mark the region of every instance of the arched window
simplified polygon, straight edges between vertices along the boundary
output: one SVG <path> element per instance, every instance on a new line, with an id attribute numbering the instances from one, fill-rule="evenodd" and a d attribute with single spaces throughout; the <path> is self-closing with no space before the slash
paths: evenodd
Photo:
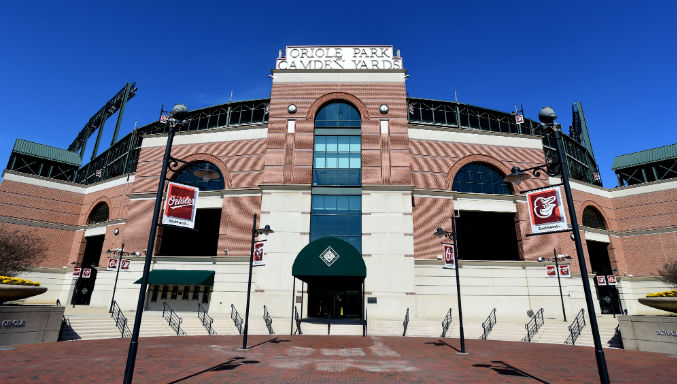
<path id="1" fill-rule="evenodd" d="M 361 192 L 359 188 L 361 184 L 361 118 L 356 108 L 345 102 L 332 102 L 320 108 L 315 119 L 312 187 L 332 187 L 331 192 L 327 192 L 328 188 L 313 189 L 312 199 L 310 241 L 326 237 L 333 237 L 345 240 L 361 252 Z"/>
<path id="2" fill-rule="evenodd" d="M 109 221 L 109 209 L 108 205 L 104 202 L 99 202 L 92 210 L 88 218 L 87 224 L 94 224 Z"/>
<path id="3" fill-rule="evenodd" d="M 503 177 L 497 170 L 490 166 L 482 163 L 471 163 L 462 167 L 457 173 L 454 179 L 452 186 L 452 191 L 491 194 L 511 194 L 511 190 L 508 184 L 503 179 Z"/>
<path id="4" fill-rule="evenodd" d="M 211 163 L 206 161 L 196 161 L 186 165 L 172 177 L 172 180 L 181 183 L 196 186 L 202 191 L 221 190 L 225 188 L 225 182 L 222 174 L 218 167 Z"/>
<path id="5" fill-rule="evenodd" d="M 583 226 L 600 229 L 606 229 L 606 224 L 604 219 L 601 213 L 595 208 L 591 206 L 587 206 L 583 212 L 582 218 Z"/>

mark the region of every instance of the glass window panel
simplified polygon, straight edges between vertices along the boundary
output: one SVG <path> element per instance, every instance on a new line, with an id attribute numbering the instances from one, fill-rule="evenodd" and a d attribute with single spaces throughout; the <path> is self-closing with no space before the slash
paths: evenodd
<path id="1" fill-rule="evenodd" d="M 349 200 L 350 196 L 337 196 L 337 213 L 341 213 L 346 214 L 349 209 Z"/>
<path id="2" fill-rule="evenodd" d="M 338 215 L 333 217 L 336 227 L 336 234 L 339 235 L 348 235 L 348 216 L 346 215 Z"/>
<path id="3" fill-rule="evenodd" d="M 360 212 L 361 210 L 361 196 L 349 196 L 349 207 L 350 211 L 355 211 Z"/>
<path id="4" fill-rule="evenodd" d="M 349 136 L 350 150 L 352 152 L 360 152 L 361 140 L 361 136 Z"/>
<path id="5" fill-rule="evenodd" d="M 336 200 L 337 196 L 329 195 L 325 195 L 325 198 L 324 207 L 326 211 L 335 211 L 336 209 Z"/>
<path id="6" fill-rule="evenodd" d="M 326 147 L 326 151 L 329 152 L 336 152 L 338 148 L 337 146 L 338 140 L 338 136 L 326 136 L 326 140 L 327 142 Z"/>
<path id="7" fill-rule="evenodd" d="M 361 235 L 361 216 L 357 215 L 353 215 L 349 216 L 349 224 L 348 222 L 349 230 L 349 235 L 357 236 Z"/>
<path id="8" fill-rule="evenodd" d="M 337 168 L 338 164 L 337 154 L 335 153 L 328 153 L 325 165 L 326 168 Z"/>
<path id="9" fill-rule="evenodd" d="M 315 168 L 325 168 L 326 166 L 326 159 L 323 157 L 318 157 L 316 153 L 315 164 Z"/>
<path id="10" fill-rule="evenodd" d="M 315 211 L 323 211 L 324 209 L 324 196 L 322 195 L 313 195 L 311 200 L 311 204 L 313 213 L 315 213 Z"/>
<path id="11" fill-rule="evenodd" d="M 326 137 L 324 136 L 315 136 L 315 151 L 325 151 L 326 149 Z"/>
<path id="12" fill-rule="evenodd" d="M 349 168 L 349 154 L 347 153 L 339 153 L 338 156 L 338 168 Z"/>
<path id="13" fill-rule="evenodd" d="M 508 184 L 504 181 L 500 173 L 488 165 L 476 163 L 472 163 L 466 165 L 459 170 L 452 184 L 453 191 L 492 194 L 511 194 Z"/>
<path id="14" fill-rule="evenodd" d="M 348 152 L 350 149 L 350 143 L 349 145 L 350 137 L 348 136 L 338 136 L 338 151 L 341 152 Z"/>
<path id="15" fill-rule="evenodd" d="M 351 153 L 350 156 L 349 164 L 349 168 L 361 168 L 361 154 L 359 153 Z"/>

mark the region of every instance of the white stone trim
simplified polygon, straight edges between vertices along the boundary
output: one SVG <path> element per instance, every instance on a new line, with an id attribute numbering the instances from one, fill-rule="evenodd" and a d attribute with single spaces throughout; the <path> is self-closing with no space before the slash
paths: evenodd
<path id="1" fill-rule="evenodd" d="M 439 128 L 425 127 L 414 127 L 410 126 L 408 130 L 409 139 L 418 140 L 436 141 L 466 143 L 482 145 L 505 146 L 534 149 L 543 149 L 541 137 L 516 137 L 482 131 L 474 131 L 462 132 L 456 129 L 452 130 Z"/>
<path id="2" fill-rule="evenodd" d="M 252 128 L 248 126 L 244 128 L 229 128 L 224 130 L 212 131 L 194 131 L 177 133 L 173 141 L 173 145 L 196 144 L 229 141 L 266 139 L 268 130 L 267 127 L 260 127 Z M 166 146 L 167 138 L 166 134 L 161 135 L 144 137 L 141 148 L 161 147 Z"/>
<path id="3" fill-rule="evenodd" d="M 607 198 L 616 198 L 648 193 L 672 189 L 673 190 L 677 189 L 677 180 L 673 179 L 672 180 L 653 182 L 629 186 L 619 187 L 611 189 L 595 186 L 573 180 L 569 180 L 572 190 L 576 190 L 588 193 Z M 550 184 L 561 183 L 561 179 L 557 177 L 550 177 L 549 180 Z"/>
<path id="4" fill-rule="evenodd" d="M 404 83 L 406 78 L 404 71 L 392 72 L 348 72 L 344 71 L 328 72 L 287 72 L 273 71 L 273 84 L 278 83 L 344 83 L 348 82 L 355 83 Z"/>
<path id="5" fill-rule="evenodd" d="M 594 232 L 588 231 L 584 231 L 585 239 L 588 241 L 594 241 L 606 243 L 610 243 L 610 239 L 609 235 L 601 233 Z"/>
<path id="6" fill-rule="evenodd" d="M 100 227 L 87 228 L 84 233 L 84 237 L 89 237 L 101 235 L 105 235 L 107 227 L 108 226 L 98 226 Z"/>
<path id="7" fill-rule="evenodd" d="M 479 199 L 459 198 L 454 201 L 454 209 L 457 210 L 472 211 L 495 212 L 517 213 L 515 202 L 507 200 Z"/>
<path id="8" fill-rule="evenodd" d="M 87 186 L 83 186 L 68 182 L 61 182 L 37 176 L 24 175 L 11 172 L 6 172 L 3 179 L 17 182 L 54 189 L 82 194 L 86 194 L 96 192 L 107 189 L 134 182 L 134 175 L 126 175 L 106 181 Z"/>
<path id="9" fill-rule="evenodd" d="M 223 204 L 223 196 L 200 196 L 197 200 L 196 209 L 218 208 L 222 208 Z"/>

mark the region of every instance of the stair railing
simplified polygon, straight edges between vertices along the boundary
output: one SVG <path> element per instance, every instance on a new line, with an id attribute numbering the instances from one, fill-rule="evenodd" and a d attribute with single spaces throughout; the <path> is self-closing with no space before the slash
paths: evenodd
<path id="1" fill-rule="evenodd" d="M 266 326 L 270 335 L 276 334 L 275 333 L 272 327 L 272 319 L 265 305 L 264 306 L 264 311 L 263 318 Z"/>
<path id="2" fill-rule="evenodd" d="M 243 331 L 243 320 L 241 316 L 239 314 L 234 305 L 235 304 L 231 304 L 231 319 L 233 320 L 234 324 L 240 335 L 242 335 Z"/>
<path id="3" fill-rule="evenodd" d="M 208 316 L 207 310 L 200 304 L 202 303 L 197 303 L 198 307 L 198 318 L 202 323 L 202 324 L 206 329 L 207 330 L 209 335 L 213 335 L 217 333 L 216 332 L 213 327 L 213 319 L 209 314 Z"/>
<path id="4" fill-rule="evenodd" d="M 365 315 L 364 319 L 362 323 L 363 329 L 363 337 L 365 337 L 367 336 L 368 324 L 367 308 L 365 306 Z"/>
<path id="5" fill-rule="evenodd" d="M 181 328 L 182 318 L 178 316 L 174 310 L 165 302 L 163 302 L 163 309 L 162 318 L 166 320 L 169 326 L 175 331 L 177 335 L 187 335 Z"/>
<path id="6" fill-rule="evenodd" d="M 402 337 L 406 336 L 409 320 L 409 308 L 407 308 L 403 323 L 403 332 Z"/>
<path id="7" fill-rule="evenodd" d="M 301 328 L 301 319 L 298 312 L 296 305 L 294 308 L 295 316 L 296 330 L 296 334 L 302 335 L 303 334 Z"/>
<path id="8" fill-rule="evenodd" d="M 564 344 L 571 345 L 575 345 L 575 343 L 585 325 L 584 309 L 581 309 L 578 313 L 574 320 L 572 321 L 571 325 L 568 326 L 569 330 L 569 335 Z"/>
<path id="9" fill-rule="evenodd" d="M 526 341 L 531 342 L 534 337 L 538 332 L 544 323 L 544 319 L 543 315 L 544 311 L 542 307 L 537 312 L 525 326 L 527 333 L 521 341 Z"/>
<path id="10" fill-rule="evenodd" d="M 128 327 L 128 321 L 122 312 L 117 302 L 114 299 L 111 306 L 111 316 L 115 322 L 116 326 L 121 333 L 122 338 L 126 337 L 130 337 L 132 336 L 131 332 Z"/>
<path id="11" fill-rule="evenodd" d="M 450 307 L 446 315 L 441 324 L 442 326 L 442 331 L 441 338 L 445 338 L 452 321 L 452 311 Z"/>
<path id="12" fill-rule="evenodd" d="M 330 311 L 328 311 L 327 316 L 327 323 L 328 331 L 327 335 L 330 335 L 331 321 Z"/>
<path id="13" fill-rule="evenodd" d="M 65 340 L 64 331 L 64 329 L 67 325 L 70 329 L 71 325 L 70 320 L 64 315 L 62 315 L 62 321 L 60 326 L 59 335 L 57 341 L 61 341 Z"/>
<path id="14" fill-rule="evenodd" d="M 493 308 L 486 320 L 482 323 L 483 332 L 481 336 L 480 335 L 480 339 L 485 340 L 486 340 L 490 332 L 491 332 L 493 328 L 496 323 L 496 308 Z"/>

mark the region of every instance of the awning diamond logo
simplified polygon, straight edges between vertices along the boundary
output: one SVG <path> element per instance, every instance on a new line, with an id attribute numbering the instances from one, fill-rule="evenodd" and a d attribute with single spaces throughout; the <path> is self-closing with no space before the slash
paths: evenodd
<path id="1" fill-rule="evenodd" d="M 339 257 L 339 256 L 329 245 L 326 250 L 319 256 L 325 263 L 328 267 L 332 267 L 331 266 Z"/>

